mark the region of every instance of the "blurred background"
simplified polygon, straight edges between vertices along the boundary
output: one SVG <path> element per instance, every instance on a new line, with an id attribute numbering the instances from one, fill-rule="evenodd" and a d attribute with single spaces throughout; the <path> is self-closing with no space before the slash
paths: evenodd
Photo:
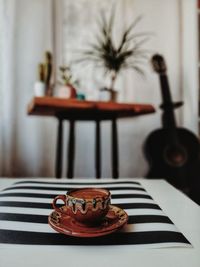
<path id="1" fill-rule="evenodd" d="M 70 65 L 76 51 L 87 45 L 97 31 L 96 21 L 100 11 L 109 14 L 114 3 L 116 5 L 115 26 L 115 37 L 136 18 L 141 15 L 142 18 L 135 29 L 136 32 L 148 32 L 152 33 L 145 47 L 149 52 L 149 58 L 154 53 L 160 53 L 165 57 L 168 68 L 168 73 L 172 97 L 174 101 L 184 101 L 184 106 L 176 111 L 178 125 L 183 126 L 198 135 L 199 111 L 199 51 L 198 32 L 199 28 L 198 17 L 198 1 L 192 0 L 75 0 L 0 0 L 0 140 L 0 176 L 17 177 L 30 177 L 54 176 L 57 122 L 54 118 L 31 117 L 27 116 L 27 106 L 34 95 L 33 87 L 37 77 L 37 65 L 44 57 L 44 51 L 52 51 L 54 66 L 54 76 L 56 80 L 58 76 L 57 70 L 60 65 Z M 147 62 L 144 68 L 146 76 L 142 77 L 135 72 L 130 70 L 121 73 L 116 82 L 116 88 L 119 93 L 119 100 L 123 102 L 150 103 L 156 108 L 156 113 L 151 115 L 128 119 L 119 120 L 119 125 L 120 177 L 144 177 L 148 168 L 142 149 L 145 139 L 152 130 L 161 127 L 161 114 L 159 108 L 161 101 L 160 87 L 158 77 L 153 71 L 151 65 Z M 77 136 L 75 170 L 75 177 L 94 177 L 94 123 L 77 122 Z M 79 90 L 85 93 L 88 99 L 95 99 L 97 90 L 106 84 L 101 71 L 97 71 L 91 66 L 77 65 L 71 68 L 75 78 L 79 80 Z M 111 177 L 110 150 L 110 131 L 109 122 L 102 122 L 102 177 Z M 66 121 L 64 134 L 68 136 L 68 125 Z"/>

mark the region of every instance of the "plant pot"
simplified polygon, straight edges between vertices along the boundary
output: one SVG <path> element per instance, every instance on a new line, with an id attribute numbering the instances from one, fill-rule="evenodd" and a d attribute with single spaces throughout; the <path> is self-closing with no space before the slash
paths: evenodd
<path id="1" fill-rule="evenodd" d="M 117 100 L 117 98 L 118 92 L 112 89 L 105 88 L 101 88 L 103 89 L 100 89 L 99 96 L 99 100 L 102 101 L 109 101 L 116 102 Z"/>
<path id="2" fill-rule="evenodd" d="M 117 100 L 118 92 L 112 89 L 110 89 L 110 100 L 113 102 L 117 102 Z"/>
<path id="3" fill-rule="evenodd" d="M 45 84 L 43 82 L 39 81 L 37 81 L 36 83 L 35 81 L 34 88 L 34 96 L 38 97 L 42 97 L 45 96 Z"/>
<path id="4" fill-rule="evenodd" d="M 76 90 L 72 85 L 68 84 L 67 85 L 63 85 L 58 88 L 57 91 L 57 97 L 64 98 L 76 98 Z"/>

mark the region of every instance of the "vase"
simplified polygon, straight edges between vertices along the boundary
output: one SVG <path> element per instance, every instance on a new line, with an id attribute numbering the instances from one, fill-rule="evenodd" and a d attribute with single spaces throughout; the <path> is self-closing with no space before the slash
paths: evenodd
<path id="1" fill-rule="evenodd" d="M 63 85 L 58 88 L 57 91 L 57 96 L 61 98 L 76 98 L 76 89 L 70 84 L 66 84 L 68 85 Z"/>
<path id="2" fill-rule="evenodd" d="M 34 88 L 34 95 L 37 97 L 44 97 L 45 95 L 45 86 L 44 82 L 38 81 L 36 83 L 35 81 Z"/>
<path id="3" fill-rule="evenodd" d="M 112 89 L 105 88 L 101 88 L 103 89 L 100 89 L 99 94 L 99 100 L 102 101 L 106 101 L 117 102 L 117 98 L 118 92 Z"/>
<path id="4" fill-rule="evenodd" d="M 112 89 L 108 90 L 110 91 L 110 101 L 114 102 L 118 102 L 117 101 L 118 92 Z"/>

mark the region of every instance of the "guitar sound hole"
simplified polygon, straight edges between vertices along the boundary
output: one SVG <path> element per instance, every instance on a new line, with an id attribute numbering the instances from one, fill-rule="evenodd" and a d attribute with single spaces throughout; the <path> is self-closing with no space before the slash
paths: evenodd
<path id="1" fill-rule="evenodd" d="M 184 148 L 183 148 L 179 146 L 167 146 L 164 152 L 164 158 L 167 164 L 171 166 L 177 167 L 181 167 L 182 166 L 186 163 L 187 159 L 187 154 Z"/>

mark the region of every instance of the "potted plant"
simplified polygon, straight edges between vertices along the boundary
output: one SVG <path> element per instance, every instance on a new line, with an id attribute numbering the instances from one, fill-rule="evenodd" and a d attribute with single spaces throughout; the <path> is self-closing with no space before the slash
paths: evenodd
<path id="1" fill-rule="evenodd" d="M 63 98 L 76 98 L 77 92 L 76 94 L 76 90 L 73 84 L 76 83 L 72 81 L 72 76 L 70 68 L 67 66 L 60 66 L 59 69 L 61 73 L 61 77 L 62 81 L 58 83 L 60 84 L 60 86 L 58 91 L 57 96 Z"/>
<path id="2" fill-rule="evenodd" d="M 96 35 L 96 42 L 89 44 L 87 49 L 82 52 L 82 57 L 75 62 L 79 63 L 86 62 L 91 62 L 96 63 L 96 67 L 103 67 L 105 71 L 105 74 L 110 76 L 110 87 L 103 89 L 110 92 L 111 100 L 115 102 L 116 98 L 115 83 L 118 76 L 121 71 L 127 69 L 132 69 L 143 76 L 144 72 L 141 66 L 147 59 L 149 51 L 143 48 L 143 44 L 146 43 L 149 38 L 150 33 L 134 33 L 133 31 L 141 19 L 141 16 L 138 17 L 122 32 L 120 40 L 118 44 L 114 41 L 113 37 L 114 21 L 114 12 L 112 12 L 110 18 L 111 19 L 107 19 L 103 13 L 101 13 L 101 19 L 99 22 L 99 31 Z"/>

